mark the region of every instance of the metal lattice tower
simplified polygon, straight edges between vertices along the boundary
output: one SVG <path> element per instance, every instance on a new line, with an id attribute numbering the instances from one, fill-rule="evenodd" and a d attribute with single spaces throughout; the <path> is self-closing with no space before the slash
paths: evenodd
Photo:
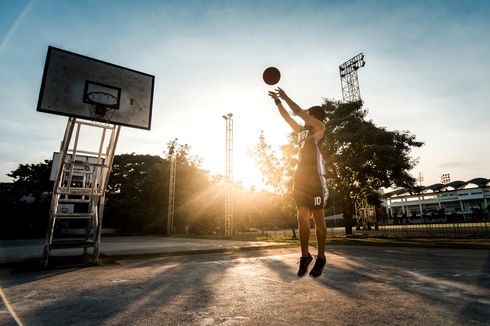
<path id="1" fill-rule="evenodd" d="M 172 146 L 169 151 L 170 159 L 170 166 L 169 189 L 168 209 L 167 226 L 167 235 L 173 235 L 174 215 L 175 196 L 176 170 L 176 161 L 177 163 L 176 155 L 174 151 L 174 147 Z"/>
<path id="2" fill-rule="evenodd" d="M 228 113 L 227 115 L 222 115 L 226 122 L 226 150 L 225 179 L 225 236 L 233 236 L 233 190 L 232 186 L 233 180 L 233 124 L 232 113 Z"/>
<path id="3" fill-rule="evenodd" d="M 340 65 L 339 68 L 343 98 L 345 102 L 353 102 L 361 100 L 359 84 L 357 70 L 365 65 L 364 56 L 362 53 L 359 54 Z"/>

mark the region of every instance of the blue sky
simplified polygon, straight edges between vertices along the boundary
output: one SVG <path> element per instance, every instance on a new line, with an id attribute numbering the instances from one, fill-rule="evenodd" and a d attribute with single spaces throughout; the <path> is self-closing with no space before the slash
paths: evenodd
<path id="1" fill-rule="evenodd" d="M 38 163 L 58 151 L 67 117 L 35 112 L 47 49 L 49 45 L 156 75 L 152 131 L 123 128 L 116 152 L 161 155 L 168 140 L 175 138 L 192 146 L 192 153 L 203 158 L 202 167 L 216 174 L 224 173 L 225 123 L 221 116 L 229 112 L 234 113 L 234 144 L 235 178 L 252 185 L 261 181 L 247 151 L 256 143 L 261 129 L 274 147 L 285 143 L 288 127 L 281 119 L 267 94 L 269 88 L 261 80 L 261 73 L 267 66 L 278 66 L 282 73 L 281 86 L 303 107 L 320 104 L 323 98 L 342 99 L 338 65 L 362 51 L 368 63 L 359 72 L 361 94 L 369 113 L 368 118 L 389 129 L 409 130 L 426 144 L 411 154 L 420 160 L 412 175 L 423 173 L 425 185 L 439 182 L 442 173 L 450 173 L 452 180 L 466 180 L 476 177 L 489 177 L 490 68 L 488 64 L 490 22 L 490 3 L 486 1 L 138 1 L 61 1 L 45 0 L 19 1 L 0 0 L 0 181 L 8 181 L 6 174 L 22 163 Z"/>

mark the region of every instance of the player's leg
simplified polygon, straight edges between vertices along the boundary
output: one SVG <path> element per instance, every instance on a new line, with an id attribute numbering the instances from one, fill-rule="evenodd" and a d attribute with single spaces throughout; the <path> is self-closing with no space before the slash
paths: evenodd
<path id="1" fill-rule="evenodd" d="M 308 247 L 309 249 L 310 228 L 309 221 L 310 213 L 310 209 L 303 206 L 297 208 L 298 229 L 299 228 L 300 241 L 302 257 L 307 257 L 309 254 Z"/>
<path id="2" fill-rule="evenodd" d="M 300 236 L 300 241 L 301 251 L 302 255 L 299 262 L 299 268 L 297 274 L 300 277 L 304 276 L 308 272 L 308 268 L 311 263 L 313 259 L 308 250 L 309 244 L 310 230 L 309 223 L 310 209 L 303 206 L 298 206 L 298 224 Z"/>
<path id="3" fill-rule="evenodd" d="M 301 256 L 299 264 L 299 269 L 297 275 L 300 277 L 306 274 L 309 266 L 313 259 L 308 250 L 309 245 L 310 231 L 309 219 L 311 212 L 309 206 L 308 186 L 307 181 L 307 175 L 296 172 L 295 175 L 293 189 L 293 195 L 297 208 L 298 227 L 300 236 Z"/>
<path id="4" fill-rule="evenodd" d="M 326 230 L 325 221 L 324 217 L 325 213 L 323 208 L 319 209 L 312 210 L 312 214 L 314 219 L 315 225 L 316 236 L 318 247 L 318 257 L 323 258 L 325 257 Z"/>
<path id="5" fill-rule="evenodd" d="M 326 264 L 325 250 L 326 232 L 326 228 L 324 220 L 324 209 L 317 209 L 312 211 L 315 222 L 316 235 L 318 247 L 318 255 L 316 259 L 315 263 L 313 267 L 310 271 L 309 275 L 313 277 L 317 277 L 321 275 Z"/>
<path id="6" fill-rule="evenodd" d="M 309 220 L 311 212 L 309 206 L 309 196 L 308 192 L 309 188 L 308 181 L 308 175 L 300 172 L 302 171 L 297 171 L 294 176 L 293 191 L 293 196 L 297 209 L 297 214 L 298 226 L 300 237 L 300 241 L 302 257 L 306 257 L 309 255 L 308 250 L 309 239 L 310 235 L 310 231 Z"/>

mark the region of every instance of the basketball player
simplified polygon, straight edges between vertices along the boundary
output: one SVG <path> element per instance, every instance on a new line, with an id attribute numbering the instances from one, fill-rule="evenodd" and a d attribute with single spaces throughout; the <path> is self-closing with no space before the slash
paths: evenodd
<path id="1" fill-rule="evenodd" d="M 325 128 L 322 122 L 325 118 L 326 114 L 321 106 L 314 106 L 305 111 L 292 100 L 287 95 L 280 87 L 268 93 L 275 102 L 280 114 L 298 136 L 299 148 L 299 161 L 294 174 L 293 195 L 297 208 L 297 214 L 300 237 L 301 255 L 297 276 L 302 277 L 308 272 L 308 268 L 313 259 L 308 250 L 310 233 L 309 218 L 313 217 L 315 225 L 318 248 L 318 254 L 314 266 L 308 274 L 313 277 L 320 276 L 326 263 L 325 252 L 326 228 L 324 220 L 324 210 L 328 195 L 327 184 L 325 174 L 325 165 L 320 150 L 320 145 L 324 135 Z M 297 123 L 284 108 L 281 99 L 292 109 L 293 113 L 304 121 L 304 127 Z"/>

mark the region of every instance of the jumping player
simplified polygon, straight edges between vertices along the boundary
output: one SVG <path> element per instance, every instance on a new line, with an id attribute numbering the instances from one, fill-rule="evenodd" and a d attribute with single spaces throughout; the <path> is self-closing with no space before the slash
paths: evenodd
<path id="1" fill-rule="evenodd" d="M 280 114 L 298 136 L 299 148 L 299 161 L 294 174 L 293 195 L 297 208 L 297 214 L 300 237 L 301 255 L 297 276 L 302 277 L 307 273 L 309 266 L 313 259 L 308 250 L 310 233 L 309 217 L 313 216 L 315 225 L 318 248 L 318 254 L 314 266 L 308 274 L 313 277 L 320 276 L 326 263 L 325 252 L 326 228 L 324 220 L 324 210 L 328 196 L 328 190 L 325 174 L 325 166 L 319 146 L 324 134 L 325 128 L 322 122 L 326 115 L 322 107 L 314 106 L 305 111 L 286 95 L 280 87 L 269 93 L 277 106 Z M 294 114 L 304 121 L 304 127 L 297 123 L 289 114 L 283 106 L 281 99 L 290 107 Z"/>

